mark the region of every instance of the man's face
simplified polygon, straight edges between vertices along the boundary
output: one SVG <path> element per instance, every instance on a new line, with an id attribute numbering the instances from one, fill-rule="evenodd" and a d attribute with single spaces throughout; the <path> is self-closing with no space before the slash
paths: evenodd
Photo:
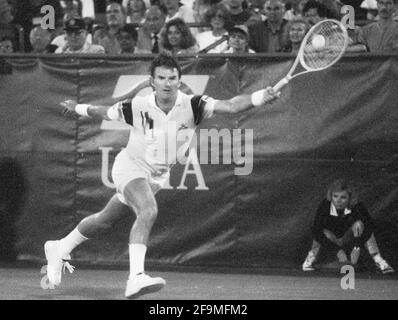
<path id="1" fill-rule="evenodd" d="M 289 37 L 292 43 L 300 43 L 303 39 L 306 33 L 306 25 L 303 23 L 294 23 L 290 28 L 289 33 Z"/>
<path id="2" fill-rule="evenodd" d="M 165 22 L 165 18 L 163 14 L 158 8 L 154 7 L 147 11 L 145 22 L 146 28 L 151 32 L 156 34 L 159 33 Z"/>
<path id="3" fill-rule="evenodd" d="M 121 5 L 116 3 L 111 3 L 113 4 L 108 5 L 106 9 L 106 13 L 107 25 L 111 27 L 120 27 L 124 25 L 126 16 L 123 13 Z"/>
<path id="4" fill-rule="evenodd" d="M 178 70 L 176 68 L 172 69 L 166 68 L 162 66 L 155 68 L 153 77 L 151 77 L 151 83 L 155 91 L 158 98 L 163 99 L 169 99 L 176 96 L 178 88 L 180 87 L 180 79 L 178 74 Z"/>
<path id="5" fill-rule="evenodd" d="M 229 40 L 229 45 L 234 51 L 235 52 L 245 52 L 248 45 L 248 39 L 247 35 L 242 32 L 236 31 L 234 31 L 230 33 Z"/>
<path id="6" fill-rule="evenodd" d="M 167 10 L 171 10 L 175 9 L 174 10 L 178 8 L 179 6 L 179 0 L 163 0 L 164 6 L 165 6 Z"/>
<path id="7" fill-rule="evenodd" d="M 123 32 L 119 32 L 117 36 L 117 39 L 123 51 L 130 51 L 135 47 L 136 43 L 136 42 L 131 34 L 127 33 L 129 32 L 121 31 Z"/>
<path id="8" fill-rule="evenodd" d="M 332 202 L 335 207 L 340 210 L 347 208 L 349 203 L 350 198 L 348 192 L 346 191 L 339 191 L 337 192 L 333 192 L 332 195 Z"/>
<path id="9" fill-rule="evenodd" d="M 396 7 L 393 0 L 378 0 L 377 3 L 379 12 L 378 10 L 378 12 L 381 19 L 387 19 L 391 17 L 395 11 L 396 9 Z"/>
<path id="10" fill-rule="evenodd" d="M 86 41 L 87 33 L 87 31 L 83 29 L 78 29 L 80 30 L 70 30 L 66 31 L 66 40 L 68 44 L 69 47 L 74 51 L 80 50 L 84 45 Z"/>
<path id="11" fill-rule="evenodd" d="M 264 12 L 267 18 L 270 22 L 281 22 L 285 11 L 284 6 L 282 2 L 278 0 L 270 0 L 265 3 L 264 8 Z"/>
<path id="12" fill-rule="evenodd" d="M 311 8 L 305 13 L 305 17 L 310 25 L 314 25 L 320 21 L 324 19 L 319 16 L 319 14 L 317 8 Z"/>

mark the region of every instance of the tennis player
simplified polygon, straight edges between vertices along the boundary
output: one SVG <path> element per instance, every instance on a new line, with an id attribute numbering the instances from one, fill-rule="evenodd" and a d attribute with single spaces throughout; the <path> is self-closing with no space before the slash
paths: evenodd
<path id="1" fill-rule="evenodd" d="M 204 120 L 211 117 L 215 114 L 228 113 L 232 114 L 248 110 L 254 107 L 261 107 L 279 97 L 279 92 L 275 92 L 271 87 L 250 94 L 237 96 L 229 100 L 217 100 L 204 95 L 187 95 L 180 91 L 181 81 L 181 68 L 174 58 L 165 54 L 161 54 L 151 63 L 149 84 L 155 91 L 146 97 L 136 97 L 109 107 L 79 104 L 70 99 L 60 104 L 65 107 L 66 113 L 100 119 L 121 121 L 130 125 L 130 136 L 127 146 L 116 157 L 112 170 L 112 178 L 116 187 L 116 194 L 111 198 L 102 211 L 84 218 L 72 232 L 60 240 L 46 242 L 44 246 L 47 263 L 47 274 L 50 282 L 55 285 L 60 285 L 62 272 L 65 268 L 74 269 L 67 261 L 73 249 L 85 241 L 111 228 L 115 222 L 133 210 L 137 217 L 131 229 L 129 240 L 129 252 L 130 272 L 124 296 L 130 299 L 159 290 L 165 285 L 165 280 L 158 277 L 151 277 L 144 272 L 144 264 L 149 235 L 158 213 L 157 203 L 154 196 L 168 180 L 171 166 L 176 163 L 179 152 L 185 154 L 196 127 Z M 167 150 L 168 143 L 164 139 L 179 140 L 180 135 L 188 138 L 173 151 Z M 134 97 L 141 88 L 137 87 L 132 93 Z"/>

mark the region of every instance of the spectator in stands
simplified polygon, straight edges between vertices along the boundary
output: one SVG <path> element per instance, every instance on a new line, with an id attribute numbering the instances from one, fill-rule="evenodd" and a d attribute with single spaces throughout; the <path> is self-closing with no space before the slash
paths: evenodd
<path id="1" fill-rule="evenodd" d="M 160 32 L 165 22 L 165 15 L 163 11 L 157 6 L 151 6 L 147 11 L 145 17 L 145 22 L 142 28 L 138 29 L 138 37 L 136 49 L 142 53 L 158 53 L 161 51 L 160 42 Z"/>
<path id="2" fill-rule="evenodd" d="M 228 31 L 231 27 L 231 20 L 229 12 L 225 6 L 221 2 L 216 5 L 211 7 L 206 13 L 206 18 L 205 22 L 211 25 L 211 30 L 200 33 L 196 36 L 196 40 L 199 46 L 199 50 L 202 52 L 211 53 L 220 53 L 228 49 L 228 45 L 227 43 L 228 39 Z"/>
<path id="3" fill-rule="evenodd" d="M 315 0 L 310 0 L 305 3 L 305 4 L 302 11 L 303 16 L 307 19 L 307 21 L 311 26 L 314 25 L 320 21 L 329 18 L 329 13 L 327 7 L 321 3 Z"/>
<path id="4" fill-rule="evenodd" d="M 129 0 L 126 5 L 127 19 L 127 23 L 136 23 L 140 24 L 144 23 L 145 19 L 145 13 L 147 8 L 145 2 L 142 0 Z"/>
<path id="5" fill-rule="evenodd" d="M 6 25 L 12 22 L 14 18 L 11 11 L 11 7 L 8 2 L 7 0 L 0 0 L 0 25 Z"/>
<path id="6" fill-rule="evenodd" d="M 244 54 L 245 53 L 254 53 L 256 52 L 249 48 L 249 31 L 247 26 L 245 25 L 237 25 L 230 29 L 229 33 L 228 48 L 224 53 Z"/>
<path id="7" fill-rule="evenodd" d="M 41 8 L 46 5 L 50 5 L 54 8 L 55 16 L 55 29 L 59 28 L 62 29 L 63 25 L 63 10 L 59 0 L 27 0 L 23 1 L 15 1 L 15 9 L 14 7 L 15 14 L 14 23 L 22 26 L 24 30 L 24 46 L 26 52 L 30 52 L 32 49 L 30 44 L 29 35 L 34 26 L 41 24 L 43 16 L 47 13 L 41 13 Z"/>
<path id="8" fill-rule="evenodd" d="M 84 19 L 80 18 L 73 18 L 66 21 L 64 27 L 66 34 L 66 45 L 63 47 L 58 47 L 55 52 L 56 53 L 105 53 L 105 50 L 102 46 L 88 43 L 87 38 L 88 33 L 85 24 Z"/>
<path id="9" fill-rule="evenodd" d="M 106 19 L 107 23 L 106 27 L 95 31 L 93 37 L 93 43 L 102 46 L 107 54 L 118 54 L 121 50 L 119 43 L 116 38 L 116 35 L 121 28 L 125 25 L 126 21 L 126 14 L 124 9 L 122 5 L 115 1 L 110 1 L 106 8 Z"/>
<path id="10" fill-rule="evenodd" d="M 189 28 L 183 20 L 179 18 L 176 18 L 166 23 L 165 27 L 161 35 L 161 43 L 164 51 L 168 53 L 173 55 L 180 54 L 193 54 L 198 52 L 199 48 L 194 37 L 190 31 Z"/>
<path id="11" fill-rule="evenodd" d="M 14 51 L 20 51 L 22 50 L 20 42 L 21 42 L 21 37 L 23 37 L 23 31 L 20 26 L 13 23 L 14 18 L 11 7 L 7 1 L 8 0 L 0 0 L 0 38 L 9 38 L 12 42 L 12 46 Z"/>
<path id="12" fill-rule="evenodd" d="M 185 5 L 182 5 L 179 0 L 162 0 L 162 3 L 166 10 L 166 18 L 165 22 L 167 23 L 169 21 L 173 19 L 178 18 L 182 19 L 185 23 L 191 23 L 195 22 L 194 15 L 192 7 L 189 7 Z"/>
<path id="13" fill-rule="evenodd" d="M 67 36 L 65 32 L 65 30 L 63 27 L 62 33 L 57 32 L 57 30 L 53 31 L 53 39 L 51 43 L 52 46 L 56 46 L 56 48 L 62 48 L 66 46 L 66 42 L 67 42 L 66 38 Z M 83 18 L 83 19 L 85 23 L 87 34 L 86 41 L 88 44 L 92 44 L 92 24 L 93 22 L 91 18 Z M 79 18 L 81 17 L 76 17 Z"/>
<path id="14" fill-rule="evenodd" d="M 263 12 L 265 1 L 266 0 L 250 0 L 249 3 L 248 10 L 250 14 L 250 18 L 245 22 L 246 25 L 250 25 L 255 23 L 258 22 L 267 20 Z"/>
<path id="15" fill-rule="evenodd" d="M 377 0 L 363 0 L 360 6 L 360 8 L 366 10 L 366 19 L 369 20 L 375 20 L 378 14 Z"/>
<path id="16" fill-rule="evenodd" d="M 8 54 L 14 52 L 14 48 L 12 39 L 6 36 L 0 38 L 0 53 Z"/>
<path id="17" fill-rule="evenodd" d="M 295 0 L 293 1 L 292 1 L 285 3 L 285 9 L 284 19 L 288 20 L 288 21 L 303 17 L 302 16 L 301 13 L 302 12 L 302 8 L 307 0 Z M 289 3 L 289 8 L 287 8 L 287 6 Z"/>
<path id="18" fill-rule="evenodd" d="M 377 3 L 379 10 L 379 20 L 364 26 L 359 30 L 357 42 L 366 46 L 367 50 L 371 52 L 398 52 L 398 22 L 393 19 L 394 12 L 398 9 L 398 0 L 378 0 Z"/>
<path id="19" fill-rule="evenodd" d="M 231 18 L 233 25 L 241 25 L 246 23 L 249 19 L 251 17 L 250 12 L 247 8 L 247 4 L 245 9 L 243 6 L 244 2 L 245 4 L 245 0 L 225 0 L 225 4 L 226 4 L 231 16 Z"/>
<path id="20" fill-rule="evenodd" d="M 358 198 L 353 186 L 350 182 L 344 179 L 338 179 L 332 183 L 328 189 L 326 197 L 320 204 L 317 210 L 312 229 L 314 240 L 311 248 L 302 266 L 303 271 L 313 271 L 315 263 L 321 248 L 337 253 L 337 256 L 340 263 L 350 263 L 356 266 L 361 251 L 361 247 L 365 247 L 373 259 L 378 270 L 385 274 L 394 272 L 394 269 L 381 257 L 377 243 L 373 233 L 374 227 L 374 222 L 367 209 L 362 203 L 358 202 Z M 350 260 L 348 260 L 346 252 L 350 252 Z"/>
<path id="21" fill-rule="evenodd" d="M 30 35 L 30 43 L 32 48 L 33 48 L 32 52 L 35 53 L 54 53 L 58 46 L 50 44 L 53 36 L 52 33 L 49 29 L 44 29 L 40 26 L 37 26 L 31 30 Z"/>
<path id="22" fill-rule="evenodd" d="M 137 41 L 138 36 L 136 28 L 131 24 L 126 24 L 125 26 L 118 31 L 117 38 L 119 42 L 119 44 L 121 48 L 121 54 L 129 54 L 136 53 L 135 48 Z"/>
<path id="23" fill-rule="evenodd" d="M 309 25 L 306 19 L 302 18 L 297 18 L 290 21 L 289 22 L 287 26 L 288 40 L 287 47 L 283 51 L 288 52 L 297 53 L 300 47 L 301 43 L 309 29 Z"/>
<path id="24" fill-rule="evenodd" d="M 63 9 L 64 15 L 64 21 L 71 19 L 73 17 L 80 16 L 81 18 L 82 14 L 82 5 L 81 1 L 73 0 L 62 0 L 60 2 Z"/>
<path id="25" fill-rule="evenodd" d="M 196 23 L 201 23 L 205 24 L 207 23 L 206 16 L 207 11 L 215 5 L 221 2 L 221 0 L 195 0 L 193 4 L 194 18 Z M 203 28 L 198 32 L 207 31 L 209 30 L 205 28 Z"/>
<path id="26" fill-rule="evenodd" d="M 265 14 L 267 18 L 264 22 L 262 21 L 249 26 L 250 40 L 249 45 L 254 51 L 258 53 L 262 52 L 273 53 L 282 51 L 285 46 L 286 48 L 287 36 L 286 28 L 288 21 L 283 18 L 285 10 L 283 0 L 266 0 L 264 8 Z"/>

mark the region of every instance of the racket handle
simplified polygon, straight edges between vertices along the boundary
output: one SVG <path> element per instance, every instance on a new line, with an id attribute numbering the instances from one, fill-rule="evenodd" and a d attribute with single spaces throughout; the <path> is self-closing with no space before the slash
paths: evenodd
<path id="1" fill-rule="evenodd" d="M 273 85 L 273 90 L 276 92 L 280 91 L 287 83 L 288 85 L 288 83 L 290 79 L 289 77 L 285 77 L 279 81 L 274 87 Z"/>

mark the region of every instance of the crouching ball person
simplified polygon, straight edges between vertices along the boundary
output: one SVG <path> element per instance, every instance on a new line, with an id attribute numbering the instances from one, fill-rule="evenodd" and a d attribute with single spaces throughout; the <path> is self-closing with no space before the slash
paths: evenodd
<path id="1" fill-rule="evenodd" d="M 144 264 L 149 235 L 158 213 L 157 203 L 154 196 L 168 180 L 170 168 L 177 160 L 177 155 L 164 149 L 171 144 L 163 142 L 165 138 L 177 140 L 178 132 L 186 130 L 188 139 L 192 139 L 194 131 L 199 123 L 215 114 L 224 113 L 238 113 L 254 107 L 261 107 L 277 98 L 280 92 L 275 93 L 271 87 L 246 95 L 240 95 L 228 100 L 217 100 L 204 95 L 187 95 L 179 90 L 181 83 L 181 68 L 175 59 L 165 54 L 161 54 L 151 63 L 149 80 L 146 85 L 152 87 L 154 91 L 146 97 L 134 97 L 143 88 L 137 87 L 130 92 L 132 99 L 117 103 L 110 107 L 81 104 L 68 100 L 62 103 L 66 114 L 79 115 L 99 119 L 122 121 L 130 125 L 130 136 L 127 146 L 117 155 L 112 170 L 112 178 L 116 187 L 116 193 L 109 201 L 103 210 L 83 219 L 72 232 L 60 240 L 46 242 L 44 246 L 47 262 L 47 274 L 50 282 L 55 285 L 60 285 L 63 267 L 72 268 L 67 261 L 73 249 L 85 241 L 111 228 L 114 223 L 125 215 L 135 213 L 136 217 L 129 236 L 129 251 L 130 271 L 124 296 L 129 299 L 160 290 L 165 284 L 165 280 L 158 277 L 151 277 L 144 272 Z M 180 154 L 184 154 L 189 145 L 184 139 L 185 150 Z M 176 150 L 181 151 L 177 146 Z"/>
<path id="2" fill-rule="evenodd" d="M 357 203 L 357 197 L 352 187 L 349 182 L 343 179 L 340 179 L 333 182 L 328 189 L 326 199 L 322 201 L 317 210 L 312 230 L 314 239 L 310 250 L 302 266 L 303 271 L 313 271 L 315 262 L 321 247 L 323 249 L 332 250 L 337 253 L 337 257 L 340 263 L 347 263 L 356 264 L 360 256 L 361 248 L 365 247 L 374 261 L 378 271 L 385 274 L 394 272 L 394 269 L 381 257 L 373 232 L 374 227 L 372 219 L 366 207 L 361 203 Z M 347 258 L 346 248 L 350 248 L 350 259 Z"/>

